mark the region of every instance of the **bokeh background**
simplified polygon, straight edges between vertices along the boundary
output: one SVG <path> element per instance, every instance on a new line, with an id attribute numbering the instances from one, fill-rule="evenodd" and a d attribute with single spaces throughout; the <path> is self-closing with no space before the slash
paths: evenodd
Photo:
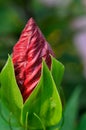
<path id="1" fill-rule="evenodd" d="M 22 30 L 30 17 L 33 17 L 42 31 L 47 40 L 51 45 L 55 53 L 57 59 L 63 63 L 65 67 L 65 71 L 62 83 L 62 86 L 64 94 L 60 94 L 62 95 L 62 100 L 65 99 L 63 102 L 65 102 L 63 106 L 64 123 L 62 130 L 71 130 L 75 129 L 82 130 L 86 130 L 86 0 L 14 0 L 10 0 L 4 1 L 6 0 L 0 0 L 0 72 L 7 59 L 8 55 L 12 53 L 12 49 L 14 45 L 17 41 L 19 37 Z"/>

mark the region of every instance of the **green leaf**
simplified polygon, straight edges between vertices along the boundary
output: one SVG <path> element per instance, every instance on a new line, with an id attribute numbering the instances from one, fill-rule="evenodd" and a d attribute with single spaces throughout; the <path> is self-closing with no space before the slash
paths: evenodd
<path id="1" fill-rule="evenodd" d="M 24 125 L 26 117 L 27 111 L 28 113 L 28 124 L 29 130 L 32 129 L 41 129 L 39 128 L 45 129 L 45 127 L 50 126 L 57 124 L 61 120 L 62 114 L 62 106 L 61 102 L 57 89 L 50 71 L 49 70 L 45 62 L 43 60 L 42 73 L 40 80 L 38 84 L 26 102 L 25 101 L 24 107 L 22 113 L 22 121 Z"/>
<path id="2" fill-rule="evenodd" d="M 19 89 L 17 85 L 14 73 L 14 69 L 12 61 L 10 55 L 6 64 L 1 72 L 1 77 L 0 75 L 1 79 L 1 94 L 2 92 L 1 97 L 2 99 L 7 108 L 9 108 L 10 112 L 11 112 L 15 115 L 17 119 L 20 119 L 21 111 L 21 110 L 23 106 L 23 100 Z"/>
<path id="3" fill-rule="evenodd" d="M 1 113 L 1 98 L 0 101 L 0 129 L 3 130 L 10 130 L 10 126 L 7 121 L 8 120 L 4 119 L 3 115 Z"/>
<path id="4" fill-rule="evenodd" d="M 78 127 L 78 130 L 86 130 L 86 115 L 85 113 L 82 117 Z"/>
<path id="5" fill-rule="evenodd" d="M 1 78 L 0 80 L 0 99 L 1 97 Z M 1 76 L 1 75 L 0 74 L 0 76 Z"/>
<path id="6" fill-rule="evenodd" d="M 52 56 L 52 63 L 51 70 L 53 78 L 58 89 L 58 91 L 62 80 L 62 79 L 64 72 L 64 68 L 63 64 L 58 61 L 54 58 Z"/>
<path id="7" fill-rule="evenodd" d="M 73 130 L 74 128 L 75 121 L 77 117 L 78 107 L 78 103 L 81 90 L 79 87 L 77 88 L 76 88 L 74 92 L 68 102 L 65 109 L 64 114 L 64 122 L 62 127 L 61 130 Z"/>
<path id="8" fill-rule="evenodd" d="M 8 109 L 4 104 L 1 99 L 0 102 L 0 129 L 3 130 L 24 130 L 22 126 L 21 125 L 14 116 Z"/>
<path id="9" fill-rule="evenodd" d="M 15 127 L 11 126 L 6 122 L 4 120 L 0 115 L 0 129 L 3 130 L 26 130 L 22 127 Z"/>
<path id="10" fill-rule="evenodd" d="M 10 128 L 7 122 L 5 122 L 3 118 L 2 118 L 0 114 L 0 129 L 3 130 L 10 130 Z"/>

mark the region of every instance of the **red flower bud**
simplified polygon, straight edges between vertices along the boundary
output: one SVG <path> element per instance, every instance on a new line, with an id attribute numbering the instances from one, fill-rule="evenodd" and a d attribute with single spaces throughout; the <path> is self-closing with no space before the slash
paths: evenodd
<path id="1" fill-rule="evenodd" d="M 18 42 L 16 44 L 13 49 L 12 59 L 13 61 L 15 72 L 16 79 L 22 95 L 24 101 L 28 98 L 31 93 L 36 86 L 39 80 L 41 75 L 42 59 L 43 58 L 44 58 L 50 70 L 51 64 L 51 59 L 50 54 L 53 55 L 54 55 L 52 50 L 42 34 L 40 30 L 33 19 L 34 18 L 30 18 L 30 19 L 26 25 L 23 31 L 22 32 Z"/>

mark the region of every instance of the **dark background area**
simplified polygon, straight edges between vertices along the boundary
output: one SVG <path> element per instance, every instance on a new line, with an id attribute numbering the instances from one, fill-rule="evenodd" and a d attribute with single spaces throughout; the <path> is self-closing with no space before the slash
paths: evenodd
<path id="1" fill-rule="evenodd" d="M 32 0 L 18 0 L 12 1 L 14 0 L 10 0 L 4 1 L 6 0 L 0 0 L 0 71 L 6 62 L 8 55 L 12 53 L 12 49 L 14 45 L 17 41 L 19 37 L 22 30 L 30 17 L 33 17 L 37 23 L 47 40 L 51 45 L 53 50 L 55 53 L 57 59 L 64 64 L 65 68 L 65 71 L 62 83 L 62 87 L 64 92 L 65 102 L 66 105 L 68 101 L 73 92 L 77 87 L 81 88 L 81 92 L 79 100 L 79 105 L 78 114 L 77 118 L 80 119 L 83 114 L 86 113 L 86 52 L 86 1 L 84 0 Z"/>

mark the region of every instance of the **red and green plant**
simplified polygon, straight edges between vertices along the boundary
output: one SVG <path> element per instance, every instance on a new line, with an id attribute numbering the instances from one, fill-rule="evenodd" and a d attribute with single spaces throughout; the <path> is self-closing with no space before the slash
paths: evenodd
<path id="1" fill-rule="evenodd" d="M 4 67 L 1 72 L 0 76 L 1 88 L 0 92 L 1 98 L 1 114 L 3 119 L 3 123 L 4 125 L 9 124 L 9 128 L 15 130 L 13 129 L 24 130 L 37 130 L 41 129 L 46 130 L 50 127 L 51 127 L 57 124 L 61 121 L 62 117 L 62 105 L 61 100 L 59 95 L 59 91 L 62 78 L 64 71 L 64 67 L 60 62 L 55 59 L 55 55 L 52 50 L 50 46 L 42 34 L 40 30 L 33 19 L 34 18 L 31 18 L 26 25 L 23 31 L 22 32 L 18 42 L 14 45 L 12 56 L 9 55 L 6 63 Z"/>

